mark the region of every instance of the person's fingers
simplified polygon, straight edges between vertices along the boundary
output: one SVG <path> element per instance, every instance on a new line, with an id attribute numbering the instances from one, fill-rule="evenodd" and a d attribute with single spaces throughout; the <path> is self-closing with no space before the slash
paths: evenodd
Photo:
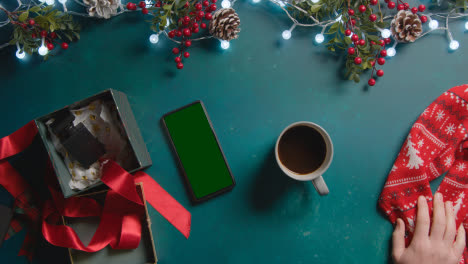
<path id="1" fill-rule="evenodd" d="M 444 240 L 445 240 L 449 243 L 453 243 L 456 233 L 456 226 L 453 205 L 451 201 L 449 201 L 445 203 L 445 207 L 446 225 L 444 236 Z"/>
<path id="2" fill-rule="evenodd" d="M 405 241 L 404 237 L 405 233 L 405 225 L 403 220 L 399 218 L 398 218 L 396 223 L 397 223 L 393 233 L 392 236 L 392 241 L 393 245 L 392 250 L 392 255 L 395 261 L 399 261 L 398 260 L 403 253 L 405 249 Z"/>
<path id="3" fill-rule="evenodd" d="M 455 255 L 459 258 L 462 256 L 465 246 L 466 242 L 465 228 L 464 230 L 463 224 L 461 224 L 458 230 L 455 242 L 453 245 Z"/>
<path id="4" fill-rule="evenodd" d="M 433 202 L 433 222 L 432 224 L 430 237 L 433 238 L 437 239 L 441 239 L 443 238 L 446 227 L 446 220 L 444 204 L 442 195 L 438 192 L 437 192 L 434 197 Z M 417 225 L 419 224 L 418 222 Z"/>
<path id="5" fill-rule="evenodd" d="M 418 198 L 417 210 L 418 208 L 417 215 L 417 216 L 415 228 L 414 238 L 424 238 L 428 237 L 429 232 L 430 222 L 428 207 L 426 199 L 423 195 Z"/>

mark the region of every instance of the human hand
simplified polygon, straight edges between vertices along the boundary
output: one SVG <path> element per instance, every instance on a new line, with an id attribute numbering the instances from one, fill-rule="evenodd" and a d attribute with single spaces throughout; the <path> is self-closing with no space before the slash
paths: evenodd
<path id="1" fill-rule="evenodd" d="M 424 196 L 419 196 L 417 205 L 418 209 L 414 235 L 409 247 L 405 249 L 405 225 L 403 219 L 397 219 L 397 224 L 393 233 L 393 247 L 392 253 L 395 264 L 416 264 L 420 263 L 429 264 L 458 264 L 465 248 L 465 230 L 461 224 L 457 233 L 453 205 L 450 201 L 446 202 L 444 207 L 443 197 L 440 193 L 436 193 L 434 197 L 433 206 L 433 224 L 429 235 L 430 224 L 430 220 L 427 201 Z M 456 240 L 454 241 L 456 235 Z"/>

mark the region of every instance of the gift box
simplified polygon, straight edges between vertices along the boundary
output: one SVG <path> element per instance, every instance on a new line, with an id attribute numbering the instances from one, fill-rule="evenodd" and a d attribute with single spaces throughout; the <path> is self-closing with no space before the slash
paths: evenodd
<path id="1" fill-rule="evenodd" d="M 145 211 L 142 227 L 141 239 L 139 245 L 136 249 L 113 249 L 109 246 L 97 252 L 87 252 L 73 249 L 69 249 L 70 262 L 73 264 L 100 264 L 104 263 L 123 264 L 129 263 L 136 264 L 142 264 L 157 263 L 157 257 L 154 245 L 154 242 L 151 230 L 151 223 L 147 208 L 146 202 L 143 189 L 143 184 L 137 182 L 136 189 L 138 194 L 144 203 Z M 81 240 L 86 245 L 89 243 L 99 223 L 99 217 L 87 217 L 85 218 L 63 218 L 63 222 L 74 229 Z M 98 192 L 82 195 L 94 199 L 103 206 L 107 191 L 100 191 Z"/>
<path id="2" fill-rule="evenodd" d="M 116 115 L 117 125 L 121 135 L 126 141 L 126 145 L 128 149 L 129 157 L 125 160 L 127 164 L 121 166 L 131 173 L 145 168 L 151 166 L 152 162 L 136 121 L 126 96 L 124 93 L 111 89 L 105 91 L 78 102 L 74 103 L 56 111 L 36 119 L 35 122 L 40 136 L 42 140 L 51 162 L 61 188 L 63 194 L 65 198 L 81 194 L 95 187 L 104 185 L 100 180 L 81 190 L 77 189 L 72 189 L 69 184 L 72 178 L 77 175 L 72 175 L 69 170 L 70 164 L 66 164 L 63 155 L 56 149 L 47 123 L 54 119 L 57 115 L 65 110 L 69 110 L 80 109 L 89 105 L 97 101 L 106 103 L 112 107 L 111 111 Z"/>

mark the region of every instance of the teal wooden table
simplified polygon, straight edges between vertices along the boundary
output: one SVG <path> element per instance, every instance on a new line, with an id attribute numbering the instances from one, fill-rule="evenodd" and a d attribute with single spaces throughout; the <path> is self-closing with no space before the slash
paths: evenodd
<path id="1" fill-rule="evenodd" d="M 105 89 L 112 88 L 126 92 L 155 165 L 146 171 L 192 213 L 192 232 L 188 241 L 154 210 L 150 209 L 154 238 L 161 264 L 178 263 L 385 263 L 388 258 L 389 240 L 393 228 L 376 208 L 377 199 L 393 161 L 412 124 L 425 107 L 447 88 L 467 82 L 466 57 L 468 50 L 468 35 L 463 32 L 463 22 L 452 24 L 454 38 L 460 41 L 460 48 L 454 53 L 448 53 L 448 44 L 443 34 L 433 33 L 412 45 L 399 45 L 396 56 L 384 65 L 385 74 L 372 89 L 341 79 L 342 59 L 328 54 L 325 47 L 313 45 L 314 32 L 297 31 L 289 41 L 280 41 L 282 31 L 291 25 L 267 3 L 256 4 L 240 2 L 235 4 L 243 24 L 240 39 L 232 42 L 230 50 L 220 50 L 218 41 L 195 43 L 184 70 L 176 71 L 170 51 L 173 45 L 164 39 L 152 47 L 148 40 L 150 32 L 140 15 L 133 14 L 117 17 L 107 22 L 91 22 L 85 25 L 81 41 L 70 46 L 69 50 L 45 62 L 38 60 L 18 61 L 12 49 L 0 53 L 1 136 L 9 134 L 30 120 Z M 197 206 L 191 205 L 160 123 L 162 114 L 198 99 L 205 103 L 237 183 L 233 191 Z M 328 196 L 320 197 L 309 182 L 296 182 L 283 175 L 275 163 L 273 149 L 276 138 L 285 126 L 300 119 L 318 123 L 328 131 L 335 145 L 334 161 L 324 177 L 331 191 Z M 25 233 L 6 242 L 0 250 L 0 263 L 27 263 L 25 258 L 16 256 Z"/>

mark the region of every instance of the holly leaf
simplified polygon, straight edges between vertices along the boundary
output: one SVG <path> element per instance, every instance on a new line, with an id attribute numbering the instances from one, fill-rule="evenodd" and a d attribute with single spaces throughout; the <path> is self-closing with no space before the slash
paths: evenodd
<path id="1" fill-rule="evenodd" d="M 314 13 L 318 12 L 321 8 L 323 6 L 320 4 L 314 4 L 310 7 L 310 11 L 313 13 Z"/>
<path id="2" fill-rule="evenodd" d="M 29 9 L 31 12 L 36 12 L 36 14 L 39 10 L 40 12 L 40 6 L 34 6 Z"/>
<path id="3" fill-rule="evenodd" d="M 29 15 L 29 11 L 26 11 L 22 13 L 18 18 L 19 21 L 22 22 L 26 21 L 26 19 L 27 19 Z"/>

